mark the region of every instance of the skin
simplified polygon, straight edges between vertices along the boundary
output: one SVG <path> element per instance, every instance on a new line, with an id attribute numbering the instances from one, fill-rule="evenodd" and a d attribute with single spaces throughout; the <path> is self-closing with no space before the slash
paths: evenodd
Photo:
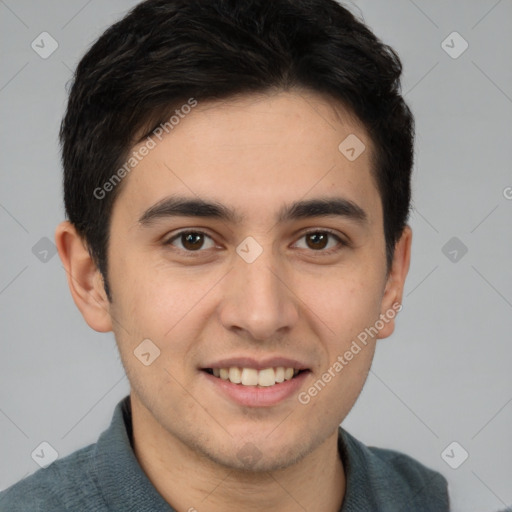
<path id="1" fill-rule="evenodd" d="M 338 512 L 345 494 L 345 472 L 337 448 L 338 426 L 351 410 L 367 378 L 377 339 L 391 335 L 395 320 L 389 320 L 374 338 L 307 404 L 300 404 L 296 394 L 271 407 L 242 407 L 217 391 L 200 370 L 208 363 L 232 356 L 266 357 L 279 355 L 306 362 L 310 370 L 299 391 L 306 391 L 350 346 L 357 336 L 401 300 L 410 259 L 411 229 L 407 226 L 396 246 L 391 269 L 387 273 L 382 205 L 371 170 L 372 143 L 362 124 L 334 101 L 315 93 L 297 90 L 198 104 L 125 178 L 113 208 L 107 270 L 113 299 L 111 304 L 104 293 L 102 278 L 73 226 L 64 221 L 56 230 L 56 240 L 73 298 L 88 324 L 100 333 L 113 330 L 131 386 L 135 453 L 146 474 L 163 497 L 178 511 L 294 510 Z M 217 219 L 167 216 L 145 225 L 138 221 L 146 210 L 172 194 L 218 201 L 245 217 L 238 223 Z M 302 199 L 342 197 L 356 203 L 367 215 L 366 223 L 341 216 L 312 217 L 278 223 L 275 216 L 282 206 Z M 175 238 L 173 245 L 163 245 L 182 229 L 200 230 L 208 234 L 189 258 L 182 237 Z M 148 337 L 160 350 L 160 356 L 149 366 L 142 365 L 132 351 Z M 367 149 L 352 163 L 337 148 L 349 134 L 355 134 Z M 264 251 L 253 263 L 247 263 L 235 250 L 248 235 L 254 238 Z M 320 250 L 304 232 L 328 229 L 350 244 L 341 246 L 334 237 Z M 249 465 L 236 455 L 249 442 L 258 448 L 257 462 Z"/>

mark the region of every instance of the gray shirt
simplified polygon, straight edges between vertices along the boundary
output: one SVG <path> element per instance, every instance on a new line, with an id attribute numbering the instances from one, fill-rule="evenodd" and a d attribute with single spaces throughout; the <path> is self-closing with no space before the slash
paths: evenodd
<path id="1" fill-rule="evenodd" d="M 134 454 L 132 444 L 132 422 L 129 395 L 116 405 L 111 425 L 101 435 L 96 443 L 82 448 L 25 478 L 0 493 L 0 512 L 175 512 L 173 508 L 165 501 L 144 473 Z M 410 457 L 395 451 L 365 446 L 339 426 L 338 448 L 344 464 L 346 479 L 346 494 L 340 512 L 449 512 L 449 500 L 446 480 L 442 475 L 426 467 Z M 200 511 L 199 503 L 196 508 Z"/>

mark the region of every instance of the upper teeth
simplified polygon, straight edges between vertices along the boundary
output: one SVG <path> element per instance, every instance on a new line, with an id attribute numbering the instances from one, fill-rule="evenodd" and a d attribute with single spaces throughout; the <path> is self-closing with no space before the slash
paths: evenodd
<path id="1" fill-rule="evenodd" d="M 240 384 L 247 386 L 262 386 L 266 387 L 274 385 L 293 378 L 299 371 L 293 368 L 275 367 L 277 368 L 267 368 L 259 371 L 252 368 L 245 368 L 232 367 L 228 368 L 214 368 L 212 373 L 216 376 L 224 380 L 228 380 L 233 383 Z"/>

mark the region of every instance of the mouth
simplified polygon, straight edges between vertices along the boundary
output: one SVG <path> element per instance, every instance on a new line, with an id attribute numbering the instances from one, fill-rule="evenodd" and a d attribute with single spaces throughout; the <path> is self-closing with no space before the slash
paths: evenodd
<path id="1" fill-rule="evenodd" d="M 307 369 L 301 369 L 281 366 L 275 367 L 270 367 L 259 370 L 254 368 L 231 366 L 232 367 L 214 368 L 205 368 L 201 370 L 218 379 L 242 386 L 256 388 L 267 388 L 279 386 L 288 381 L 295 379 L 300 375 L 310 371 Z"/>

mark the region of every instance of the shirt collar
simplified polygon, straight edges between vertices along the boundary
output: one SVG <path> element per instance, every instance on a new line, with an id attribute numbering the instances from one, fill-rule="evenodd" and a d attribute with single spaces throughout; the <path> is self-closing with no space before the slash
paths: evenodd
<path id="1" fill-rule="evenodd" d="M 103 498 L 112 512 L 175 512 L 157 491 L 144 472 L 135 456 L 133 449 L 133 434 L 130 396 L 128 395 L 117 404 L 110 426 L 107 430 L 102 433 L 96 445 L 95 463 L 100 487 L 102 492 Z"/>

